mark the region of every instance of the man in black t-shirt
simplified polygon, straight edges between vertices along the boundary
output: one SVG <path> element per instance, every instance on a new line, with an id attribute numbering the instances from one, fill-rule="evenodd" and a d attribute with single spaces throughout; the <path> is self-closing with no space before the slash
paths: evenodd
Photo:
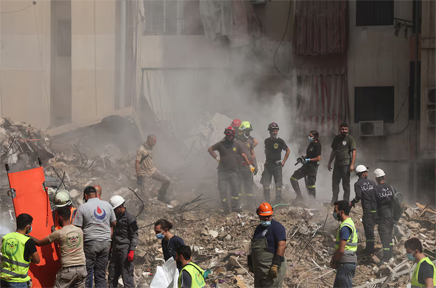
<path id="1" fill-rule="evenodd" d="M 319 134 L 316 130 L 312 130 L 309 134 L 310 143 L 306 151 L 306 157 L 305 155 L 303 166 L 294 172 L 290 179 L 293 188 L 297 194 L 296 201 L 300 201 L 303 199 L 299 185 L 298 180 L 304 177 L 305 179 L 305 184 L 308 191 L 309 196 L 315 198 L 316 196 L 315 184 L 316 180 L 318 166 L 321 159 L 321 144 L 318 139 Z"/>
<path id="2" fill-rule="evenodd" d="M 241 156 L 243 160 L 249 163 L 247 157 L 243 152 L 239 144 L 234 141 L 235 131 L 233 127 L 230 126 L 224 130 L 225 140 L 219 142 L 208 148 L 210 155 L 219 162 L 218 169 L 218 187 L 224 210 L 225 213 L 230 212 L 227 202 L 227 189 L 229 185 L 232 199 L 231 204 L 233 211 L 237 212 L 240 210 L 239 201 L 239 178 L 236 169 L 237 165 L 239 165 L 237 155 Z M 220 158 L 216 155 L 214 151 L 219 151 Z"/>
<path id="3" fill-rule="evenodd" d="M 282 169 L 290 153 L 290 150 L 282 138 L 278 138 L 278 133 L 279 127 L 277 123 L 274 122 L 268 125 L 268 130 L 271 136 L 265 140 L 265 149 L 266 161 L 264 166 L 264 170 L 262 174 L 261 183 L 263 185 L 264 193 L 264 197 L 266 202 L 270 202 L 270 187 L 273 176 L 274 178 L 276 190 L 276 198 L 274 203 L 279 203 L 283 201 L 282 196 L 282 188 L 283 184 L 282 177 Z M 281 154 L 282 150 L 287 151 L 282 162 L 281 158 Z"/>

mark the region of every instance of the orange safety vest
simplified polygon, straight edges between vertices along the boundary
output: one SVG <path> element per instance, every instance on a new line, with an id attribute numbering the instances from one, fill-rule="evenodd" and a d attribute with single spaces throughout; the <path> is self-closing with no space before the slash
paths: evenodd
<path id="1" fill-rule="evenodd" d="M 55 230 L 60 230 L 62 227 L 59 222 L 58 216 L 56 210 L 54 212 L 54 222 Z M 70 219 L 71 223 L 73 223 L 75 217 L 78 209 L 71 206 L 69 207 L 71 212 Z"/>

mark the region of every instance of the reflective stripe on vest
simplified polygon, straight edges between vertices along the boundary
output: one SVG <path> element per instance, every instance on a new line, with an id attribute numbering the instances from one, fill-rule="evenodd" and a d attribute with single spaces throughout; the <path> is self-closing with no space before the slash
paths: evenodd
<path id="1" fill-rule="evenodd" d="M 192 262 L 190 262 L 186 265 L 185 265 L 179 275 L 178 283 L 178 287 L 181 288 L 182 282 L 182 274 L 184 270 L 188 272 L 190 274 L 191 278 L 191 288 L 204 288 L 205 286 L 205 281 L 203 276 L 204 272 L 199 266 Z"/>
<path id="2" fill-rule="evenodd" d="M 412 288 L 419 287 L 426 287 L 426 285 L 425 284 L 421 284 L 418 282 L 419 270 L 422 263 L 425 262 L 429 264 L 433 267 L 433 287 L 436 287 L 436 269 L 434 265 L 427 256 L 419 261 L 413 273 L 412 279 L 411 282 Z"/>
<path id="3" fill-rule="evenodd" d="M 24 257 L 25 244 L 30 238 L 22 234 L 15 232 L 5 235 L 3 238 L 1 250 L 2 254 L 2 261 L 0 273 L 0 278 L 5 281 L 10 282 L 26 282 L 30 280 L 28 273 L 30 262 L 25 260 Z"/>
<path id="4" fill-rule="evenodd" d="M 358 260 L 356 254 L 358 242 L 358 238 L 356 230 L 354 223 L 351 218 L 351 217 L 348 218 L 342 222 L 337 233 L 335 247 L 336 251 L 339 247 L 340 239 L 339 237 L 341 229 L 346 226 L 350 228 L 352 232 L 351 233 L 347 241 L 343 257 L 338 261 L 341 262 L 349 262 L 354 263 Z"/>

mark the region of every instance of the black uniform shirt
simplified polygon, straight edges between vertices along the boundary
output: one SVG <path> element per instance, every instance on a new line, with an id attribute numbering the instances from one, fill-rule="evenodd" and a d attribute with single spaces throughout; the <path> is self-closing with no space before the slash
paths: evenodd
<path id="1" fill-rule="evenodd" d="M 281 160 L 281 155 L 282 149 L 286 151 L 288 147 L 283 139 L 279 138 L 275 139 L 270 138 L 265 139 L 264 143 L 265 143 L 266 162 L 271 164 Z"/>
<path id="2" fill-rule="evenodd" d="M 372 181 L 362 177 L 354 184 L 355 194 L 356 194 L 355 199 L 357 200 L 361 200 L 362 202 L 362 208 L 364 212 L 365 213 L 369 213 L 372 211 L 376 211 L 377 209 L 376 191 L 375 189 L 377 185 Z"/>
<path id="3" fill-rule="evenodd" d="M 125 246 L 129 248 L 129 251 L 134 251 L 138 243 L 138 228 L 136 220 L 136 217 L 131 214 L 126 210 L 123 214 L 117 216 L 117 221 L 114 230 L 112 240 L 113 238 L 113 242 L 112 246 L 113 248 L 117 247 L 122 248 L 119 246 Z"/>
<path id="4" fill-rule="evenodd" d="M 391 217 L 393 216 L 392 212 L 393 208 L 393 191 L 391 185 L 390 185 L 386 183 L 382 183 L 377 186 L 376 187 L 377 212 L 379 217 Z"/>
<path id="5" fill-rule="evenodd" d="M 306 158 L 315 158 L 321 155 L 321 144 L 318 140 L 317 142 L 311 142 L 308 147 L 306 151 Z M 315 161 L 314 163 L 316 163 Z"/>

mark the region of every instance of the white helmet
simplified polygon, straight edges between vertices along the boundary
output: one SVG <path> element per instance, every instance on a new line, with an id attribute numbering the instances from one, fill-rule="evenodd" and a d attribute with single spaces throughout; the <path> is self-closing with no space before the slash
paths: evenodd
<path id="1" fill-rule="evenodd" d="M 124 198 L 118 195 L 115 195 L 110 198 L 109 202 L 112 206 L 114 210 L 116 208 L 118 207 L 123 204 L 124 204 L 125 201 Z"/>
<path id="2" fill-rule="evenodd" d="M 368 171 L 367 167 L 363 165 L 358 165 L 355 170 L 356 175 L 357 174 L 361 173 L 366 172 Z"/>
<path id="3" fill-rule="evenodd" d="M 70 205 L 72 204 L 71 197 L 69 193 L 66 189 L 59 189 L 55 195 L 54 204 L 56 207 L 57 208 L 58 208 Z"/>
<path id="4" fill-rule="evenodd" d="M 378 168 L 374 170 L 375 177 L 377 178 L 385 176 L 385 173 L 382 169 Z"/>

